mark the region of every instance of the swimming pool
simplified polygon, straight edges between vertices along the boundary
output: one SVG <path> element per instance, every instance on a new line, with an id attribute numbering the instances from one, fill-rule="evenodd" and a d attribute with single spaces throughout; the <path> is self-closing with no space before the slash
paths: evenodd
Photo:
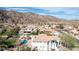
<path id="1" fill-rule="evenodd" d="M 28 44 L 28 40 L 21 40 L 21 44 Z"/>

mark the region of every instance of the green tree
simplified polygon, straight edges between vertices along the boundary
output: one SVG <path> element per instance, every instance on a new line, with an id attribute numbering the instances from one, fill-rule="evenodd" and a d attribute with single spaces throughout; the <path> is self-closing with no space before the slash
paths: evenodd
<path id="1" fill-rule="evenodd" d="M 59 28 L 62 29 L 64 28 L 63 24 L 59 24 Z"/>
<path id="2" fill-rule="evenodd" d="M 18 35 L 19 29 L 17 26 L 16 28 L 8 30 L 7 30 L 2 34 L 6 35 L 10 36 L 9 37 L 13 35 Z"/>
<path id="3" fill-rule="evenodd" d="M 37 32 L 33 32 L 30 34 L 34 35 L 38 35 L 39 34 L 39 30 L 35 31 Z"/>
<path id="4" fill-rule="evenodd" d="M 9 40 L 5 40 L 4 43 L 7 47 L 14 46 L 16 46 L 16 40 L 14 39 L 7 39 Z"/>
<path id="5" fill-rule="evenodd" d="M 79 44 L 74 37 L 69 34 L 65 33 L 62 33 L 62 37 L 61 37 L 63 45 L 68 48 L 72 49 L 73 48 L 77 46 L 75 45 L 79 46 Z"/>

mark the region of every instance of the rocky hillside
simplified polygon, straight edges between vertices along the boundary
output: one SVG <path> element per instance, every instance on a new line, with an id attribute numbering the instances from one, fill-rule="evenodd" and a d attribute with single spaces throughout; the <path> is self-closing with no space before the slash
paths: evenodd
<path id="1" fill-rule="evenodd" d="M 73 22 L 64 20 L 61 19 L 60 21 L 60 19 L 53 16 L 45 15 L 40 15 L 28 12 L 29 13 L 22 13 L 14 11 L 12 11 L 0 10 L 0 23 L 4 23 L 13 24 L 40 24 L 53 23 L 65 23 L 72 24 L 70 23 L 74 24 L 78 24 L 79 22 L 79 21 L 71 21 Z"/>
<path id="2" fill-rule="evenodd" d="M 28 12 L 30 13 L 21 13 L 13 11 L 2 11 L 1 9 L 0 14 L 0 22 L 2 23 L 6 23 L 13 24 L 11 23 L 18 24 L 43 24 L 51 22 L 55 21 L 53 22 L 57 21 L 55 22 L 59 21 L 58 18 L 52 16 L 48 16 L 40 15 L 32 13 Z"/>

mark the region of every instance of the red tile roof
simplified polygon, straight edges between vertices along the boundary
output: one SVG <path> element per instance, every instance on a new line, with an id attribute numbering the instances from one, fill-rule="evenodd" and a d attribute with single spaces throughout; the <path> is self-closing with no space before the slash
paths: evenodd
<path id="1" fill-rule="evenodd" d="M 34 41 L 48 41 L 53 40 L 57 40 L 60 39 L 56 36 L 48 36 L 45 34 L 41 34 L 39 35 L 34 37 L 33 40 Z"/>

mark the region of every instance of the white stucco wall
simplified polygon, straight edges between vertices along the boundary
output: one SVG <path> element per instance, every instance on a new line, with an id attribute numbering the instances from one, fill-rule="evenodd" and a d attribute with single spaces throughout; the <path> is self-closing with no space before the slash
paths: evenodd
<path id="1" fill-rule="evenodd" d="M 54 50 L 58 51 L 58 49 L 55 42 L 53 43 L 52 41 L 52 45 L 50 40 L 48 45 L 48 42 L 40 41 L 42 42 L 39 41 L 32 41 L 32 45 L 31 43 L 32 47 L 38 47 L 36 48 L 40 51 L 49 51 L 47 50 L 51 51 L 51 49 L 56 49 Z M 56 41 L 59 42 L 59 40 Z M 33 40 L 33 38 L 31 39 Z M 58 46 L 60 46 L 59 44 Z"/>
<path id="2" fill-rule="evenodd" d="M 58 49 L 56 45 L 56 43 L 52 43 L 52 45 L 50 41 L 48 45 L 47 42 L 32 42 L 32 47 L 38 47 L 36 48 L 40 51 L 49 51 L 47 50 L 51 51 L 51 49 L 56 49 L 54 50 L 58 51 Z"/>
<path id="3" fill-rule="evenodd" d="M 38 47 L 36 48 L 40 51 L 47 51 L 47 42 L 32 42 L 32 46 L 34 47 Z"/>

